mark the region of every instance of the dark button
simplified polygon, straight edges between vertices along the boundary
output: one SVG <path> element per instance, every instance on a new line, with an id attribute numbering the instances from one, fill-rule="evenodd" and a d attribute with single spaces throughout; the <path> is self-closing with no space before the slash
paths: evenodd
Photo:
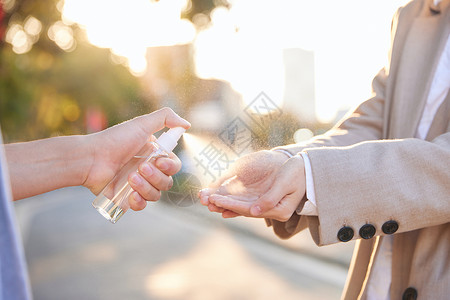
<path id="1" fill-rule="evenodd" d="M 399 226 L 397 222 L 392 220 L 385 222 L 382 226 L 382 231 L 386 234 L 392 234 L 396 232 L 398 230 Z"/>
<path id="2" fill-rule="evenodd" d="M 369 224 L 366 224 L 362 226 L 359 231 L 360 236 L 364 239 L 369 239 L 373 237 L 375 235 L 376 231 L 375 227 L 373 225 Z"/>
<path id="3" fill-rule="evenodd" d="M 404 292 L 402 298 L 402 300 L 416 300 L 418 296 L 417 290 L 416 289 L 412 287 L 408 287 Z"/>
<path id="4" fill-rule="evenodd" d="M 339 240 L 343 242 L 347 242 L 351 240 L 353 238 L 354 234 L 354 232 L 352 228 L 347 226 L 343 226 L 338 232 L 337 236 Z"/>

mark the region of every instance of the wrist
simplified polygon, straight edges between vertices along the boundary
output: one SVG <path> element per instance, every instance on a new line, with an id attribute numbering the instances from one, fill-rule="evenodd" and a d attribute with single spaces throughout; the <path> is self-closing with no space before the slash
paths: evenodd
<path id="1" fill-rule="evenodd" d="M 53 162 L 55 166 L 59 166 L 61 171 L 55 171 L 57 177 L 58 173 L 61 177 L 60 179 L 55 178 L 58 187 L 75 186 L 82 185 L 89 171 L 90 166 L 92 165 L 91 152 L 89 144 L 87 140 L 87 136 L 77 135 L 69 136 L 58 137 L 53 141 L 52 150 L 54 154 Z"/>
<path id="2" fill-rule="evenodd" d="M 76 168 L 75 178 L 77 178 L 77 182 L 76 185 L 84 185 L 89 177 L 89 174 L 95 162 L 95 146 L 97 141 L 95 139 L 96 134 L 91 134 L 87 135 L 74 136 L 74 142 L 76 142 L 78 146 L 79 150 L 82 154 L 80 158 L 75 155 L 74 160 L 79 162 L 79 168 Z"/>

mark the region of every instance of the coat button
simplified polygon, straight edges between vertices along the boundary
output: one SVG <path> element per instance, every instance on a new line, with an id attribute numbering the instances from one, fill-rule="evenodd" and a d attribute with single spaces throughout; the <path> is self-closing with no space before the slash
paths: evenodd
<path id="1" fill-rule="evenodd" d="M 351 240 L 353 238 L 354 234 L 354 232 L 352 228 L 347 226 L 343 226 L 338 232 L 337 236 L 339 240 L 343 242 L 347 242 Z"/>
<path id="2" fill-rule="evenodd" d="M 373 237 L 375 235 L 376 231 L 375 227 L 373 225 L 369 224 L 366 224 L 362 226 L 359 231 L 360 236 L 364 239 L 369 239 Z"/>
<path id="3" fill-rule="evenodd" d="M 397 222 L 392 220 L 385 222 L 382 226 L 382 231 L 386 234 L 392 234 L 396 232 L 398 230 L 399 226 Z"/>
<path id="4" fill-rule="evenodd" d="M 408 287 L 404 292 L 402 298 L 402 300 L 416 300 L 418 296 L 417 290 L 416 289 L 412 287 Z"/>

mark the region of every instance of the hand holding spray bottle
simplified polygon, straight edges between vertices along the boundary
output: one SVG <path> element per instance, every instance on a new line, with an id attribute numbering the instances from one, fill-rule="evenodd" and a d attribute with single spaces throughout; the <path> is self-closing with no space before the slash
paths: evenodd
<path id="1" fill-rule="evenodd" d="M 128 177 L 130 173 L 136 171 L 141 163 L 146 162 L 162 157 L 168 157 L 176 146 L 178 141 L 186 130 L 181 127 L 175 127 L 162 134 L 155 142 L 149 142 L 132 158 L 122 168 L 100 193 L 92 203 L 99 213 L 112 223 L 116 223 L 129 208 L 129 204 L 128 199 L 133 191 L 128 182 Z"/>

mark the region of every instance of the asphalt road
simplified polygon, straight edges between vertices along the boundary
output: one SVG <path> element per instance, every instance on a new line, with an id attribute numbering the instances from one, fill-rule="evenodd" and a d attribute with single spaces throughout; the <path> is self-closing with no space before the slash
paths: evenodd
<path id="1" fill-rule="evenodd" d="M 128 212 L 114 225 L 105 220 L 91 205 L 94 196 L 87 189 L 76 187 L 59 190 L 14 203 L 23 238 L 31 283 L 35 300 L 107 299 L 112 300 L 126 299 L 213 300 L 279 300 L 302 299 L 311 300 L 338 299 L 345 282 L 346 271 L 351 255 L 352 244 L 330 246 L 319 248 L 313 244 L 307 231 L 287 241 L 282 241 L 275 237 L 262 220 L 239 218 L 232 220 L 223 220 L 197 203 L 173 201 L 167 197 L 156 203 L 152 203 L 142 212 Z"/>

